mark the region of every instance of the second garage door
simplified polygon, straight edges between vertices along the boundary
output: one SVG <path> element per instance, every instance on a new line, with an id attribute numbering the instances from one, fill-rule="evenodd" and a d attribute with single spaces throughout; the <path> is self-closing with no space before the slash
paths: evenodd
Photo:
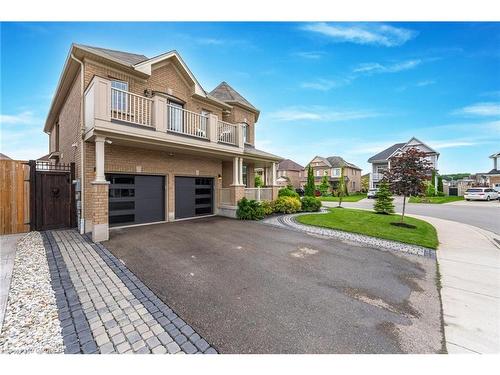
<path id="1" fill-rule="evenodd" d="M 175 218 L 177 219 L 194 217 L 198 216 L 209 215 L 213 213 L 213 178 L 191 177 L 175 177 Z"/>

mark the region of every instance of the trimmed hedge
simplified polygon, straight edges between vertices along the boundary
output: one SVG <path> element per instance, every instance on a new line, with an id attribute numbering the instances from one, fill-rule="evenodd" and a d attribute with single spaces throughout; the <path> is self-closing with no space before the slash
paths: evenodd
<path id="1" fill-rule="evenodd" d="M 262 220 L 265 216 L 265 211 L 261 204 L 254 200 L 249 200 L 244 197 L 238 202 L 237 217 L 242 220 Z"/>
<path id="2" fill-rule="evenodd" d="M 322 205 L 322 203 L 319 198 L 309 196 L 305 196 L 304 198 L 303 196 L 301 203 L 301 207 L 302 211 L 309 212 L 315 212 L 319 211 Z"/>
<path id="3" fill-rule="evenodd" d="M 283 188 L 278 191 L 278 197 L 289 197 L 300 198 L 298 193 L 293 190 L 289 188 Z"/>
<path id="4" fill-rule="evenodd" d="M 277 199 L 274 203 L 274 211 L 276 212 L 287 213 L 287 214 L 294 213 L 301 210 L 301 202 L 299 198 L 288 196 L 282 196 Z"/>

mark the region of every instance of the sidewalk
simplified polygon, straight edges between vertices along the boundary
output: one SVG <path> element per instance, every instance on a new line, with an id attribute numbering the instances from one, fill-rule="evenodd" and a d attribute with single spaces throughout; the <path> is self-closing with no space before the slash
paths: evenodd
<path id="1" fill-rule="evenodd" d="M 0 312 L 0 331 L 1 333 L 6 310 L 11 279 L 14 265 L 17 243 L 25 234 L 25 233 L 18 234 L 4 235 L 0 236 Z"/>
<path id="2" fill-rule="evenodd" d="M 445 331 L 446 345 L 449 353 L 500 353 L 500 245 L 495 243 L 494 238 L 500 239 L 498 235 L 492 233 L 470 225 L 419 215 L 408 215 L 428 221 L 437 228 L 440 244 L 437 253 L 437 258 L 441 275 L 443 312 Z"/>

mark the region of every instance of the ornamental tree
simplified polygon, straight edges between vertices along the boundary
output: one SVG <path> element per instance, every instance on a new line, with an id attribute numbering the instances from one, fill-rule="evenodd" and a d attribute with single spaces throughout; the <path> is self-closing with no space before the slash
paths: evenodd
<path id="1" fill-rule="evenodd" d="M 308 168 L 307 177 L 307 181 L 304 187 L 304 195 L 307 196 L 315 196 L 315 183 L 313 171 L 312 167 L 309 164 Z"/>
<path id="2" fill-rule="evenodd" d="M 254 186 L 257 188 L 259 187 L 263 187 L 264 185 L 262 178 L 260 175 L 256 175 L 255 178 Z"/>
<path id="3" fill-rule="evenodd" d="M 391 194 L 388 182 L 384 179 L 379 186 L 379 190 L 377 193 L 376 201 L 374 204 L 374 209 L 377 213 L 384 214 L 389 214 L 394 213 L 394 204 L 392 203 L 394 199 Z"/>
<path id="4" fill-rule="evenodd" d="M 338 185 L 338 192 L 339 202 L 338 207 L 341 207 L 343 198 L 346 194 L 346 187 L 344 173 L 344 169 L 345 168 L 341 167 L 341 173 Z"/>
<path id="5" fill-rule="evenodd" d="M 326 196 L 328 192 L 328 189 L 330 185 L 329 182 L 327 174 L 322 177 L 321 183 L 319 186 L 319 191 L 320 191 L 322 196 Z"/>
<path id="6" fill-rule="evenodd" d="M 421 195 L 425 193 L 425 181 L 429 181 L 433 169 L 430 162 L 426 158 L 426 153 L 412 147 L 396 155 L 390 159 L 390 168 L 384 172 L 384 178 L 388 181 L 392 194 L 403 195 L 403 207 L 402 211 L 401 222 L 405 221 L 404 220 L 406 197 Z"/>

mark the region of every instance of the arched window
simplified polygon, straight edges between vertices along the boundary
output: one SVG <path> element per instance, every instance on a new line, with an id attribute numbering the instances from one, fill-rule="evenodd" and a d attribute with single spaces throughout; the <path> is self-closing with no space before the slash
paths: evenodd
<path id="1" fill-rule="evenodd" d="M 249 127 L 247 123 L 242 123 L 243 131 L 243 141 L 244 143 L 248 143 L 249 140 L 248 135 L 248 129 Z"/>

